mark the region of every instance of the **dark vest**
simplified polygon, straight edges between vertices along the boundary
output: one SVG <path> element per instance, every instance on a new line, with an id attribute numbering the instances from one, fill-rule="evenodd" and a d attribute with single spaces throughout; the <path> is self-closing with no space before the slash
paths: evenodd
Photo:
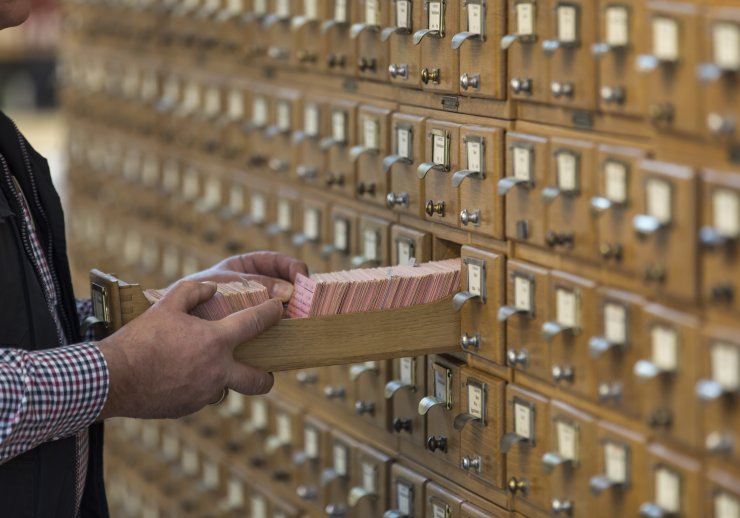
<path id="1" fill-rule="evenodd" d="M 33 350 L 55 347 L 58 343 L 55 325 L 47 307 L 41 285 L 22 245 L 20 229 L 22 212 L 7 187 L 0 164 L 0 347 L 12 347 Z M 24 517 L 47 517 L 74 518 L 76 476 L 75 471 L 75 437 L 46 443 L 0 465 L 0 515 L 7 518 Z M 47 162 L 26 142 L 28 166 L 22 152 L 14 124 L 0 111 L 0 153 L 21 185 L 31 208 L 42 247 L 46 250 L 50 242 L 53 249 L 51 260 L 61 291 L 59 300 L 68 343 L 78 343 L 80 338 L 73 291 L 67 259 L 63 213 L 59 198 L 53 186 Z M 90 449 L 87 480 L 81 506 L 81 517 L 108 517 L 103 481 L 102 451 L 103 441 L 103 426 L 99 424 L 90 427 Z M 32 179 L 35 184 L 43 216 L 32 194 Z"/>

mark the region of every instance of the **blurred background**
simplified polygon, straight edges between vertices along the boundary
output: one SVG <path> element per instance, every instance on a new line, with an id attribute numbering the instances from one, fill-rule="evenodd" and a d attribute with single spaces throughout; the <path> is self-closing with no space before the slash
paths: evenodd
<path id="1" fill-rule="evenodd" d="M 58 188 L 64 189 L 64 133 L 62 119 L 58 109 L 56 93 L 56 61 L 60 31 L 61 9 L 60 3 L 55 0 L 33 0 L 33 11 L 29 20 L 19 27 L 0 31 L 0 108 L 13 118 L 37 150 L 48 159 Z"/>

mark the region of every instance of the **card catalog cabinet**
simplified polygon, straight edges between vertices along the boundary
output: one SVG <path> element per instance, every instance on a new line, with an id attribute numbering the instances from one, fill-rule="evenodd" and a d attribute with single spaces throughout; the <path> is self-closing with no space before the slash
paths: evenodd
<path id="1" fill-rule="evenodd" d="M 233 255 L 270 249 L 305 261 L 310 273 L 377 267 L 397 276 L 397 267 L 459 257 L 461 277 L 448 302 L 460 324 L 449 353 L 352 362 L 277 373 L 271 394 L 251 397 L 231 393 L 224 403 L 178 421 L 110 421 L 105 473 L 112 516 L 249 516 L 253 518 L 498 518 L 663 516 L 740 518 L 740 408 L 740 272 L 740 8 L 730 0 L 217 0 L 98 2 L 66 1 L 61 37 L 58 94 L 67 126 L 66 239 L 76 295 L 89 292 L 89 269 L 96 268 L 146 288 L 163 287 Z"/>

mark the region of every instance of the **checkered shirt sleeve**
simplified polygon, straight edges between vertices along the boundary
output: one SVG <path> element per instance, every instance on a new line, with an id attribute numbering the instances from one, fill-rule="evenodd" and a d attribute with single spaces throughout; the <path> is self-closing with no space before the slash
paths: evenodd
<path id="1" fill-rule="evenodd" d="M 101 412 L 108 395 L 109 379 L 107 364 L 101 351 L 92 343 L 83 343 L 63 347 L 39 351 L 0 348 L 0 464 L 42 443 L 66 437 L 85 429 L 94 422 Z"/>
<path id="2" fill-rule="evenodd" d="M 93 308 L 91 299 L 87 298 L 88 299 L 76 299 L 76 306 L 77 314 L 80 325 L 82 325 L 83 321 L 87 318 L 93 315 Z M 83 341 L 91 341 L 95 339 L 94 328 L 91 326 L 82 338 Z"/>

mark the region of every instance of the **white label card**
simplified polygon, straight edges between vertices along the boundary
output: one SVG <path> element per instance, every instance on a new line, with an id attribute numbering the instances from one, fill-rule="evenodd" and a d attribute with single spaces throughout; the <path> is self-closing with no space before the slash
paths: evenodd
<path id="1" fill-rule="evenodd" d="M 580 325 L 580 310 L 579 297 L 576 291 L 560 288 L 556 288 L 556 306 L 557 322 L 562 326 L 569 329 L 579 329 Z"/>
<path id="2" fill-rule="evenodd" d="M 163 177 L 163 187 L 168 191 L 172 192 L 177 190 L 178 186 L 180 182 L 180 175 L 179 168 L 176 162 L 172 161 L 168 161 L 164 166 Z"/>
<path id="3" fill-rule="evenodd" d="M 379 25 L 379 0 L 365 0 L 365 22 L 366 24 L 375 26 Z"/>
<path id="4" fill-rule="evenodd" d="M 182 105 L 184 109 L 188 111 L 192 111 L 198 108 L 200 104 L 200 85 L 193 83 L 189 83 L 186 88 Z"/>
<path id="5" fill-rule="evenodd" d="M 527 312 L 531 312 L 534 310 L 533 303 L 534 281 L 526 277 L 515 275 L 514 278 L 514 305 L 516 309 Z"/>
<path id="6" fill-rule="evenodd" d="M 227 500 L 229 509 L 234 510 L 241 509 L 244 505 L 243 484 L 239 479 L 233 478 L 229 480 L 227 494 Z"/>
<path id="7" fill-rule="evenodd" d="M 516 4 L 517 35 L 521 37 L 526 37 L 535 35 L 535 20 L 536 10 L 534 2 L 521 2 Z"/>
<path id="8" fill-rule="evenodd" d="M 667 181 L 654 178 L 649 178 L 646 184 L 646 206 L 648 215 L 655 217 L 661 224 L 665 225 L 670 223 L 672 219 L 672 191 L 671 184 Z"/>
<path id="9" fill-rule="evenodd" d="M 415 359 L 412 357 L 399 358 L 400 381 L 405 385 L 415 386 Z"/>
<path id="10" fill-rule="evenodd" d="M 142 441 L 145 446 L 152 449 L 157 448 L 159 444 L 159 430 L 158 426 L 154 423 L 147 421 L 147 423 L 142 429 Z"/>
<path id="11" fill-rule="evenodd" d="M 606 8 L 605 17 L 606 43 L 612 47 L 626 47 L 629 43 L 629 9 L 625 6 L 617 5 L 613 5 Z"/>
<path id="12" fill-rule="evenodd" d="M 190 447 L 184 449 L 182 453 L 181 461 L 181 465 L 184 472 L 189 475 L 194 475 L 198 472 L 199 464 L 198 453 L 194 448 Z"/>
<path id="13" fill-rule="evenodd" d="M 396 26 L 402 28 L 411 29 L 411 1 L 407 0 L 396 0 L 395 3 Z"/>
<path id="14" fill-rule="evenodd" d="M 740 25 L 736 23 L 726 22 L 715 22 L 712 27 L 713 56 L 714 62 L 721 70 L 736 71 L 740 70 Z"/>
<path id="15" fill-rule="evenodd" d="M 619 445 L 608 441 L 604 446 L 605 464 L 605 476 L 611 481 L 618 484 L 626 484 L 628 481 L 628 451 L 626 446 Z"/>
<path id="16" fill-rule="evenodd" d="M 313 208 L 306 208 L 304 211 L 304 233 L 306 238 L 310 240 L 317 240 L 320 236 L 320 210 Z"/>
<path id="17" fill-rule="evenodd" d="M 660 325 L 654 325 L 651 329 L 651 341 L 652 363 L 661 370 L 667 372 L 673 372 L 677 370 L 678 364 L 678 334 L 676 330 L 672 328 Z"/>
<path id="18" fill-rule="evenodd" d="M 278 437 L 283 444 L 288 444 L 292 443 L 293 439 L 292 434 L 292 421 L 289 415 L 282 413 L 276 416 L 277 433 Z"/>
<path id="19" fill-rule="evenodd" d="M 347 476 L 348 458 L 348 452 L 347 448 L 336 443 L 333 447 L 333 466 L 334 470 L 338 475 L 343 476 Z"/>
<path id="20" fill-rule="evenodd" d="M 402 127 L 396 127 L 396 137 L 397 155 L 407 159 L 411 159 L 411 129 Z"/>
<path id="21" fill-rule="evenodd" d="M 403 514 L 409 516 L 413 516 L 413 487 L 403 482 L 398 481 L 396 485 L 396 489 L 397 509 Z"/>
<path id="22" fill-rule="evenodd" d="M 652 19 L 653 54 L 658 60 L 668 62 L 676 62 L 679 58 L 679 32 L 678 23 L 675 19 L 663 16 L 657 16 Z"/>
<path id="23" fill-rule="evenodd" d="M 714 511 L 713 518 L 740 518 L 740 500 L 735 496 L 722 491 L 714 495 L 713 504 Z"/>
<path id="24" fill-rule="evenodd" d="M 244 103 L 243 92 L 236 90 L 234 90 L 229 93 L 228 102 L 228 114 L 231 119 L 241 119 L 244 115 Z"/>
<path id="25" fill-rule="evenodd" d="M 479 34 L 483 34 L 483 15 L 484 9 L 481 3 L 468 3 L 466 7 L 467 11 L 467 26 L 468 32 Z"/>
<path id="26" fill-rule="evenodd" d="M 476 140 L 470 140 L 466 142 L 467 169 L 473 171 L 481 172 L 483 169 L 483 142 Z"/>
<path id="27" fill-rule="evenodd" d="M 377 231 L 373 229 L 364 229 L 364 238 L 363 255 L 366 261 L 377 261 L 379 256 L 379 236 Z"/>
<path id="28" fill-rule="evenodd" d="M 306 19 L 310 20 L 314 20 L 318 18 L 318 0 L 304 0 L 304 15 Z"/>
<path id="29" fill-rule="evenodd" d="M 220 482 L 220 478 L 219 469 L 217 465 L 209 461 L 205 461 L 203 467 L 203 483 L 206 488 L 210 489 L 214 489 L 218 488 Z"/>
<path id="30" fill-rule="evenodd" d="M 265 498 L 262 495 L 254 494 L 251 497 L 251 503 L 250 507 L 251 511 L 250 518 L 268 518 L 267 509 L 267 503 Z"/>
<path id="31" fill-rule="evenodd" d="M 531 148 L 519 146 L 515 146 L 512 151 L 513 155 L 513 174 L 515 178 L 529 182 L 533 182 L 533 151 Z"/>
<path id="32" fill-rule="evenodd" d="M 205 202 L 208 207 L 214 207 L 221 204 L 221 195 L 222 193 L 220 179 L 212 178 L 207 181 L 205 192 Z"/>
<path id="33" fill-rule="evenodd" d="M 212 117 L 218 115 L 221 110 L 221 91 L 216 87 L 210 87 L 207 91 L 206 95 L 205 106 L 204 110 L 207 115 Z"/>
<path id="34" fill-rule="evenodd" d="M 531 442 L 534 438 L 534 431 L 533 427 L 534 415 L 534 411 L 532 407 L 527 404 L 515 401 L 514 402 L 514 432 L 517 436 L 525 438 Z"/>
<path id="35" fill-rule="evenodd" d="M 307 104 L 304 109 L 304 131 L 307 136 L 311 137 L 315 137 L 319 135 L 319 130 L 320 110 L 317 104 Z"/>
<path id="36" fill-rule="evenodd" d="M 557 11 L 558 40 L 562 43 L 569 44 L 578 43 L 578 38 L 579 21 L 578 18 L 578 7 L 571 5 L 558 5 Z"/>
<path id="37" fill-rule="evenodd" d="M 308 426 L 304 428 L 304 451 L 307 457 L 311 459 L 317 459 L 319 456 L 319 433 L 317 429 L 313 427 Z"/>
<path id="38" fill-rule="evenodd" d="M 672 470 L 662 467 L 655 469 L 655 500 L 657 505 L 664 511 L 671 514 L 676 514 L 680 512 L 681 506 L 681 480 L 680 475 Z"/>
<path id="39" fill-rule="evenodd" d="M 245 396 L 238 393 L 230 393 L 230 394 L 226 401 L 226 407 L 228 411 L 228 416 L 240 416 L 244 411 L 244 406 Z"/>
<path id="40" fill-rule="evenodd" d="M 434 374 L 434 394 L 436 399 L 448 403 L 449 384 L 448 369 L 442 366 L 436 365 L 433 370 Z"/>
<path id="41" fill-rule="evenodd" d="M 603 167 L 604 177 L 604 187 L 605 197 L 613 203 L 622 204 L 627 201 L 627 183 L 628 165 L 622 162 L 614 160 L 606 160 Z"/>
<path id="42" fill-rule="evenodd" d="M 156 156 L 150 155 L 145 158 L 143 166 L 142 175 L 142 181 L 145 185 L 150 186 L 154 186 L 158 180 L 159 168 L 159 162 Z"/>
<path id="43" fill-rule="evenodd" d="M 266 14 L 267 10 L 267 0 L 253 0 L 253 12 L 258 15 L 262 15 Z"/>
<path id="44" fill-rule="evenodd" d="M 556 420 L 556 430 L 558 450 L 559 455 L 564 458 L 573 462 L 578 462 L 579 431 L 577 426 L 569 422 L 561 420 Z"/>
<path id="45" fill-rule="evenodd" d="M 332 138 L 337 142 L 341 143 L 345 143 L 347 139 L 346 132 L 346 121 L 347 117 L 345 112 L 341 111 L 334 111 L 332 114 Z"/>
<path id="46" fill-rule="evenodd" d="M 250 214 L 252 219 L 255 223 L 260 224 L 264 222 L 266 218 L 266 202 L 265 197 L 262 193 L 256 192 L 252 194 L 250 200 Z"/>
<path id="47" fill-rule="evenodd" d="M 451 510 L 447 504 L 436 502 L 432 503 L 432 518 L 449 518 Z"/>
<path id="48" fill-rule="evenodd" d="M 244 191 L 243 186 L 235 185 L 230 188 L 229 194 L 229 207 L 235 214 L 241 213 L 244 209 Z"/>
<path id="49" fill-rule="evenodd" d="M 344 252 L 348 252 L 349 234 L 349 224 L 347 220 L 342 218 L 338 218 L 334 220 L 334 248 L 339 251 Z"/>
<path id="50" fill-rule="evenodd" d="M 368 463 L 362 463 L 362 485 L 365 490 L 370 493 L 377 493 L 377 468 L 374 464 Z"/>
<path id="51" fill-rule="evenodd" d="M 427 6 L 428 8 L 428 29 L 435 31 L 441 31 L 442 26 L 443 10 L 443 5 L 441 1 L 430 1 Z"/>
<path id="52" fill-rule="evenodd" d="M 612 303 L 606 303 L 604 306 L 604 327 L 605 337 L 611 344 L 622 344 L 626 343 L 628 334 L 627 327 L 627 310 L 623 305 Z"/>
<path id="53" fill-rule="evenodd" d="M 277 213 L 278 211 L 278 218 L 277 223 L 278 227 L 281 231 L 285 231 L 290 230 L 291 226 L 292 213 L 292 209 L 291 202 L 285 199 L 280 199 L 278 202 Z"/>
<path id="54" fill-rule="evenodd" d="M 266 427 L 268 423 L 268 417 L 267 406 L 266 402 L 262 399 L 253 399 L 251 403 L 251 421 L 252 425 L 258 429 L 262 429 Z"/>
<path id="55" fill-rule="evenodd" d="M 165 277 L 170 278 L 178 277 L 180 273 L 180 256 L 178 248 L 172 246 L 168 246 L 163 253 L 162 262 L 162 271 Z"/>
<path id="56" fill-rule="evenodd" d="M 737 345 L 723 342 L 715 342 L 711 348 L 711 357 L 712 379 L 720 385 L 725 390 L 729 392 L 737 391 L 740 387 L 740 349 Z"/>
<path id="57" fill-rule="evenodd" d="M 449 166 L 448 161 L 448 140 L 446 135 L 439 135 L 435 133 L 432 138 L 432 143 L 433 151 L 432 162 L 437 165 Z"/>
<path id="58" fill-rule="evenodd" d="M 467 263 L 467 273 L 468 291 L 472 294 L 477 296 L 481 296 L 482 292 L 483 273 L 483 269 L 479 264 Z"/>
<path id="59" fill-rule="evenodd" d="M 468 398 L 468 413 L 478 419 L 483 419 L 485 406 L 485 398 L 484 385 L 477 382 L 469 381 L 467 386 Z"/>
<path id="60" fill-rule="evenodd" d="M 413 257 L 415 259 L 412 252 L 412 245 L 409 241 L 403 240 L 399 240 L 397 243 L 397 247 L 398 265 L 403 265 L 401 266 L 409 265 Z"/>
<path id="61" fill-rule="evenodd" d="M 267 100 L 262 96 L 254 96 L 252 104 L 252 122 L 256 127 L 261 127 L 267 124 L 268 118 L 268 111 Z"/>
<path id="62" fill-rule="evenodd" d="M 233 15 L 238 15 L 242 13 L 244 9 L 244 4 L 243 0 L 228 0 L 227 5 L 227 10 Z"/>
<path id="63" fill-rule="evenodd" d="M 291 0 L 276 0 L 276 14 L 283 18 L 291 16 Z"/>
<path id="64" fill-rule="evenodd" d="M 284 100 L 278 101 L 277 112 L 277 125 L 279 130 L 284 132 L 290 130 L 292 126 L 291 121 L 291 105 L 290 101 Z"/>
<path id="65" fill-rule="evenodd" d="M 183 184 L 183 195 L 186 199 L 191 200 L 197 197 L 199 192 L 199 174 L 197 170 L 191 168 L 186 171 L 184 175 Z"/>
<path id="66" fill-rule="evenodd" d="M 557 179 L 559 189 L 564 192 L 574 192 L 578 190 L 579 170 L 579 158 L 577 154 L 566 151 L 557 152 L 556 158 L 557 166 Z"/>
<path id="67" fill-rule="evenodd" d="M 363 136 L 364 146 L 371 149 L 379 149 L 379 123 L 377 119 L 366 117 L 363 122 Z"/>
<path id="68" fill-rule="evenodd" d="M 740 196 L 738 192 L 727 189 L 715 189 L 712 194 L 713 221 L 713 225 L 717 232 L 721 235 L 728 238 L 737 238 L 740 234 Z"/>
<path id="69" fill-rule="evenodd" d="M 347 23 L 347 0 L 335 0 L 334 17 L 334 21 L 340 23 Z"/>

